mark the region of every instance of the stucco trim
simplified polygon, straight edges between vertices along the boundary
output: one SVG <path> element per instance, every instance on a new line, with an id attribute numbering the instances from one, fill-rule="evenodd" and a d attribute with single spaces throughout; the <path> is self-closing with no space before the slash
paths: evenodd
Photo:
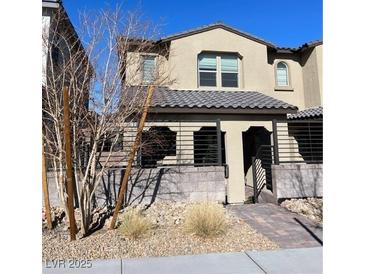
<path id="1" fill-rule="evenodd" d="M 239 59 L 241 59 L 244 57 L 237 51 L 227 51 L 211 50 L 202 50 L 197 54 L 199 55 L 203 53 L 208 53 L 220 55 L 225 54 L 235 54 L 237 55 Z"/>

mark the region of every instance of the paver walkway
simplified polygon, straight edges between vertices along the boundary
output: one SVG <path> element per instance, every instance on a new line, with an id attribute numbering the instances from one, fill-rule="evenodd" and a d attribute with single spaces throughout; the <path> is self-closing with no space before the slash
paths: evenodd
<path id="1" fill-rule="evenodd" d="M 314 247 L 321 246 L 322 236 L 322 227 L 318 227 L 310 220 L 297 214 L 290 212 L 286 209 L 277 205 L 266 203 L 261 204 L 230 205 L 226 207 L 237 216 L 241 218 L 253 228 L 270 239 L 275 242 L 282 248 L 291 248 Z"/>
<path id="2" fill-rule="evenodd" d="M 287 249 L 268 251 L 252 251 L 229 253 L 202 254 L 198 255 L 146 258 L 142 258 L 115 260 L 93 260 L 91 268 L 81 268 L 60 267 L 56 268 L 48 267 L 43 267 L 43 274 L 70 274 L 74 273 L 91 274 L 322 274 L 322 247 L 314 248 Z"/>

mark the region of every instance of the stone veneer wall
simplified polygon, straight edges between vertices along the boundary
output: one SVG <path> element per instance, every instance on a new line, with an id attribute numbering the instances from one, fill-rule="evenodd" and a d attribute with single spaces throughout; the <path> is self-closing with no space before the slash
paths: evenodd
<path id="1" fill-rule="evenodd" d="M 289 164 L 272 165 L 272 172 L 273 194 L 276 200 L 284 198 L 293 198 L 316 197 L 323 197 L 323 177 L 322 164 L 289 163 Z"/>
<path id="2" fill-rule="evenodd" d="M 146 169 L 133 169 L 128 185 L 128 191 L 126 199 L 128 204 L 134 204 L 139 203 L 148 204 L 158 200 L 175 201 L 187 201 L 191 202 L 200 201 L 208 201 L 225 202 L 225 197 L 226 193 L 225 188 L 224 167 L 219 166 L 197 167 L 193 167 L 189 166 L 185 167 L 165 167 Z M 101 184 L 96 193 L 96 201 L 100 206 L 105 205 L 113 205 L 118 194 L 120 182 L 123 175 L 123 171 L 119 169 L 110 172 L 104 176 Z M 48 172 L 48 177 L 50 200 L 51 206 L 55 206 L 60 205 L 55 181 L 51 172 Z"/>

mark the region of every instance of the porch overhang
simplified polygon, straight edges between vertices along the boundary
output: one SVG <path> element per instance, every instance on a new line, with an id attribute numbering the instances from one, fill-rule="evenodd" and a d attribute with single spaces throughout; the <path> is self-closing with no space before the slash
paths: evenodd
<path id="1" fill-rule="evenodd" d="M 270 96 L 258 91 L 237 90 L 233 91 L 219 90 L 175 90 L 164 87 L 156 87 L 152 99 L 149 112 L 154 113 L 163 113 L 204 114 L 248 114 L 252 115 L 275 114 L 283 115 L 290 114 L 295 114 L 299 109 L 295 106 Z M 146 92 L 146 87 L 129 87 L 126 91 L 126 96 L 132 96 L 137 92 Z"/>
<path id="2" fill-rule="evenodd" d="M 277 114 L 280 115 L 284 115 L 290 113 L 296 113 L 298 110 L 290 109 L 277 109 L 255 108 L 251 109 L 233 108 L 211 108 L 195 107 L 191 108 L 187 107 L 151 107 L 149 110 L 150 113 L 155 113 L 186 114 L 235 114 L 266 115 L 273 115 Z"/>

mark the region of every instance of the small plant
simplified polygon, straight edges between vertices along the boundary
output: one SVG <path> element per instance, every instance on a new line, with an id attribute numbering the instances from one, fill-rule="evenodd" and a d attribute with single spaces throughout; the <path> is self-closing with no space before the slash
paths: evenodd
<path id="1" fill-rule="evenodd" d="M 215 236 L 221 234 L 225 232 L 227 228 L 227 221 L 225 213 L 223 207 L 217 204 L 205 202 L 190 206 L 187 211 L 185 226 L 187 232 L 192 233 L 198 236 L 203 237 L 210 237 Z"/>
<path id="2" fill-rule="evenodd" d="M 152 228 L 152 225 L 147 218 L 142 215 L 140 210 L 139 210 L 135 208 L 133 209 L 127 210 L 121 217 L 120 224 L 119 228 L 123 236 L 134 239 L 139 238 L 149 230 Z"/>

